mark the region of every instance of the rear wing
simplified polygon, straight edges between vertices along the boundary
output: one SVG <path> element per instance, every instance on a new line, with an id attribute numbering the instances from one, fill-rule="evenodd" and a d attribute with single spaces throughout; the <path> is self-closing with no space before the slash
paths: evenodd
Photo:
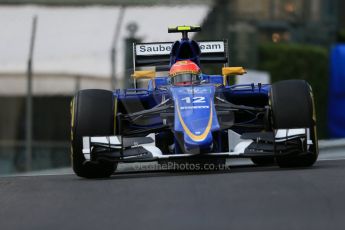
<path id="1" fill-rule="evenodd" d="M 170 59 L 170 53 L 172 48 L 173 42 L 158 42 L 156 43 L 134 43 L 133 46 L 134 70 L 139 67 L 148 67 L 152 66 L 156 67 L 156 71 L 164 71 L 169 69 Z M 201 51 L 200 60 L 201 63 L 215 63 L 228 64 L 228 40 L 218 40 L 216 41 L 202 41 L 198 42 Z"/>

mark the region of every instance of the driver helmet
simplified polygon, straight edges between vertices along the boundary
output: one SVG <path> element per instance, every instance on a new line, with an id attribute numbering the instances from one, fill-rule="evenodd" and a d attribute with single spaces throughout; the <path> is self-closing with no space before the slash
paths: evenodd
<path id="1" fill-rule="evenodd" d="M 185 60 L 183 61 L 178 61 L 174 64 L 172 66 L 169 72 L 169 74 L 170 80 L 172 85 L 181 86 L 185 86 L 199 84 L 200 82 L 200 77 L 201 71 L 198 65 L 193 62 L 189 60 Z"/>

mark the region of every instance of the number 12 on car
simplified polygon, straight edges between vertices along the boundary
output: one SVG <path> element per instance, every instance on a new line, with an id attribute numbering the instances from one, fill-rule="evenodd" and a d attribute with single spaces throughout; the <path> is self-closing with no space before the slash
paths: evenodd
<path id="1" fill-rule="evenodd" d="M 187 104 L 191 103 L 195 104 L 193 103 L 206 103 L 206 98 L 201 96 L 198 96 L 194 97 L 185 97 L 180 100 L 182 100 L 186 102 Z"/>

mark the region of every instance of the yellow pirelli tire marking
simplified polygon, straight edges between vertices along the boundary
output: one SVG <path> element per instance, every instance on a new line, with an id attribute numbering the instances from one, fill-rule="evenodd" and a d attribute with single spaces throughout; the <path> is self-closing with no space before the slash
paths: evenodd
<path id="1" fill-rule="evenodd" d="M 71 156 L 70 154 L 72 165 L 73 168 L 73 148 L 72 144 L 73 138 L 73 129 L 74 125 L 75 111 L 75 97 L 74 97 L 71 102 L 70 106 L 71 118 L 71 141 L 70 150 Z"/>
<path id="2" fill-rule="evenodd" d="M 75 110 L 74 106 L 75 108 L 75 98 L 73 98 L 70 105 L 71 117 L 71 140 L 73 140 L 73 132 L 74 122 Z"/>
<path id="3" fill-rule="evenodd" d="M 114 134 L 116 134 L 117 117 L 118 101 L 117 97 L 114 97 Z"/>

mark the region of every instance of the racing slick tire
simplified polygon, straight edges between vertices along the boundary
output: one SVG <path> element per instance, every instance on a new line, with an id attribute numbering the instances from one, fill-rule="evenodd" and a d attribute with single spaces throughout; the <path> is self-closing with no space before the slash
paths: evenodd
<path id="1" fill-rule="evenodd" d="M 312 145 L 310 145 L 308 150 L 302 153 L 299 152 L 295 154 L 282 156 L 277 156 L 276 159 L 277 164 L 281 167 L 308 167 L 313 165 L 317 159 L 318 155 L 318 148 L 316 126 L 316 119 L 314 101 L 311 87 L 305 80 L 285 80 L 273 84 L 270 93 L 270 100 L 272 112 L 272 126 L 275 129 L 309 128 L 310 132 L 310 138 L 312 141 Z"/>
<path id="2" fill-rule="evenodd" d="M 86 161 L 82 152 L 83 145 L 82 144 L 82 136 L 105 136 L 114 135 L 115 131 L 115 120 L 114 122 L 115 114 L 115 108 L 116 99 L 111 91 L 95 89 L 80 90 L 72 100 L 71 105 L 71 154 L 73 170 L 77 176 L 88 178 L 103 178 L 111 176 L 118 164 L 107 162 L 86 162 Z"/>

